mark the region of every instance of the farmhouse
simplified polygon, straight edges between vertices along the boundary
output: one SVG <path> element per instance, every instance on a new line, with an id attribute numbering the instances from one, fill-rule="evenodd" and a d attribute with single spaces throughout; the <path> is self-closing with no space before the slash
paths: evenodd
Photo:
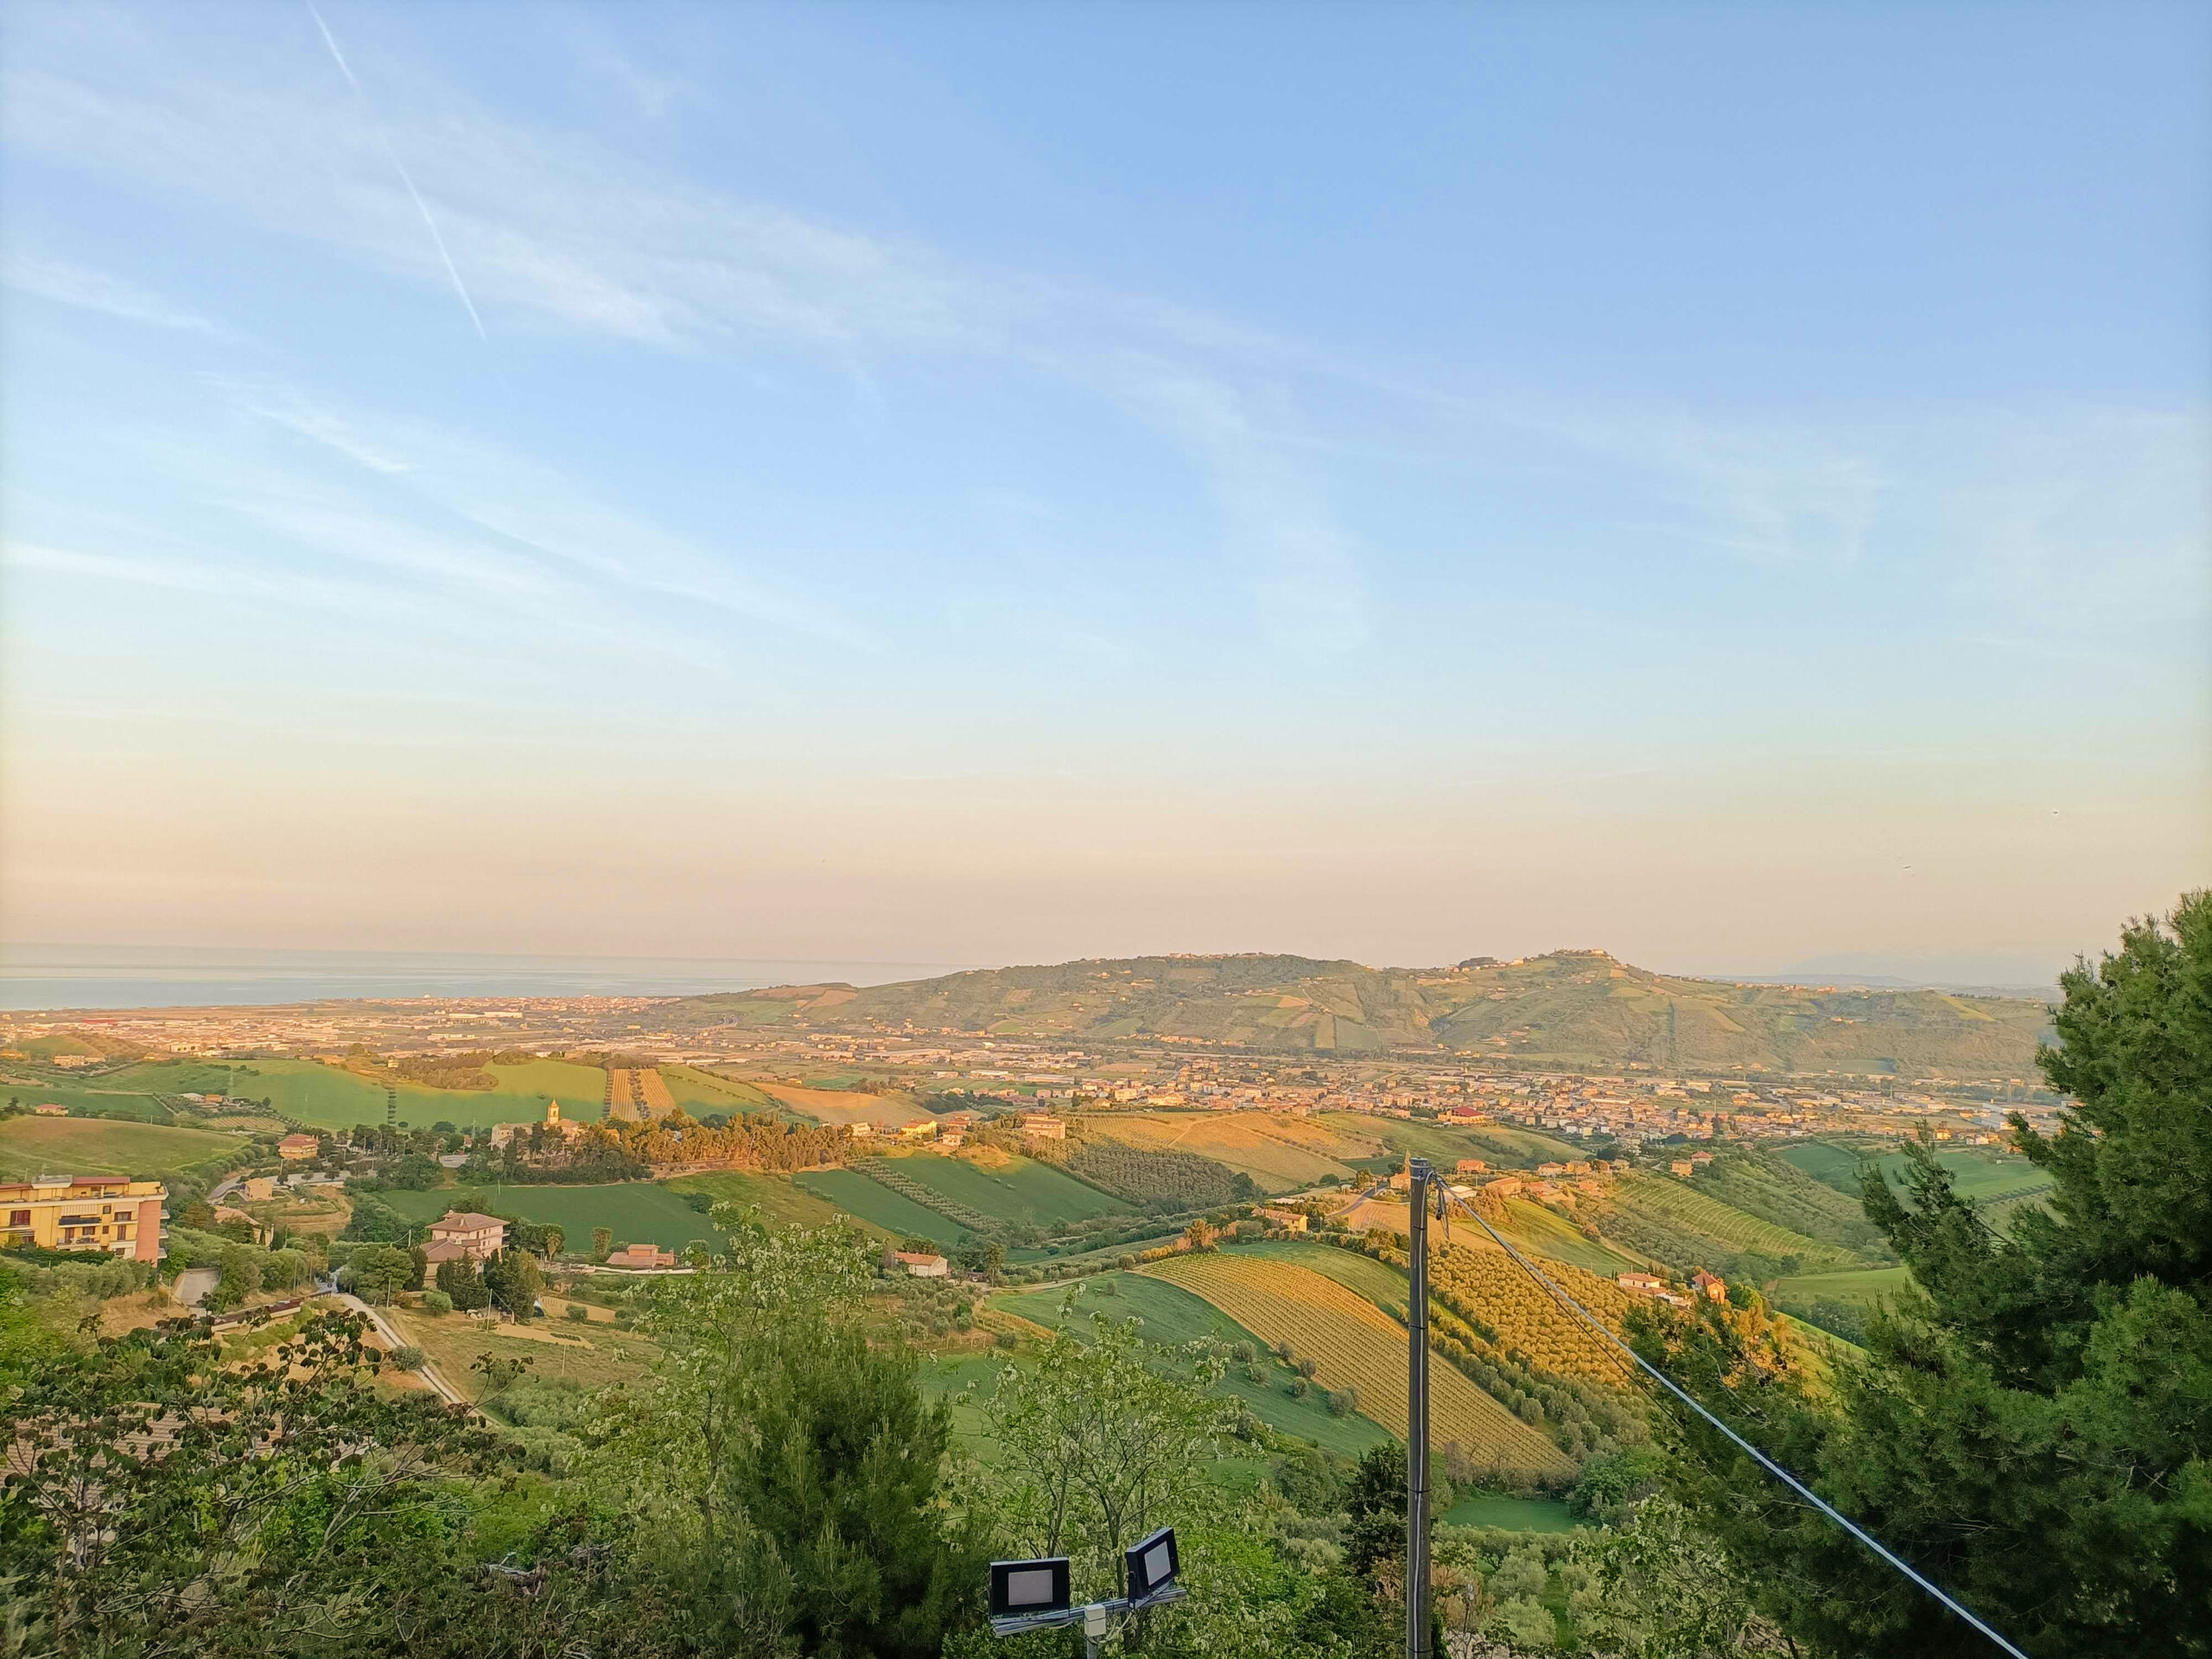
<path id="1" fill-rule="evenodd" d="M 1066 1125 L 1064 1120 L 1048 1114 L 1029 1113 L 1023 1116 L 1020 1132 L 1026 1136 L 1039 1139 L 1063 1141 L 1066 1138 Z"/>
<path id="2" fill-rule="evenodd" d="M 677 1259 L 674 1253 L 650 1243 L 631 1243 L 610 1254 L 607 1260 L 607 1266 L 626 1268 L 664 1268 L 675 1267 Z"/>
<path id="3" fill-rule="evenodd" d="M 1487 1173 L 1490 1167 L 1485 1160 L 1476 1159 L 1465 1159 L 1458 1161 L 1455 1173 L 1462 1174 Z"/>
<path id="4" fill-rule="evenodd" d="M 1308 1230 L 1309 1218 L 1303 1211 L 1269 1206 L 1262 1206 L 1258 1212 L 1261 1217 L 1274 1226 L 1296 1233 L 1303 1233 Z"/>
<path id="5" fill-rule="evenodd" d="M 311 1160 L 320 1155 L 321 1141 L 319 1137 L 313 1135 L 296 1133 L 284 1136 L 279 1142 L 277 1149 L 281 1159 L 295 1161 Z"/>
<path id="6" fill-rule="evenodd" d="M 899 1251 L 893 1254 L 911 1276 L 928 1278 L 943 1278 L 949 1276 L 949 1263 L 946 1257 L 937 1254 Z"/>
<path id="7" fill-rule="evenodd" d="M 0 1184 L 0 1245 L 101 1252 L 142 1261 L 156 1261 L 162 1256 L 162 1223 L 167 1192 L 162 1182 L 116 1177 L 92 1176 Z"/>
<path id="8" fill-rule="evenodd" d="M 488 1258 L 504 1247 L 505 1224 L 499 1218 L 477 1212 L 450 1212 L 430 1226 L 430 1242 L 424 1250 L 428 1262 L 434 1266 L 449 1260 Z"/>
<path id="9" fill-rule="evenodd" d="M 1665 1288 L 1664 1281 L 1656 1275 L 1643 1272 L 1624 1272 L 1617 1275 L 1617 1283 L 1625 1289 L 1649 1295 L 1656 1295 Z"/>
<path id="10" fill-rule="evenodd" d="M 1726 1301 L 1727 1294 L 1726 1283 L 1718 1276 L 1700 1269 L 1693 1275 L 1691 1282 L 1696 1291 L 1714 1301 Z"/>
<path id="11" fill-rule="evenodd" d="M 56 1103 L 41 1103 L 35 1106 L 34 1109 L 35 1115 L 46 1116 L 66 1116 L 67 1113 L 67 1107 Z"/>

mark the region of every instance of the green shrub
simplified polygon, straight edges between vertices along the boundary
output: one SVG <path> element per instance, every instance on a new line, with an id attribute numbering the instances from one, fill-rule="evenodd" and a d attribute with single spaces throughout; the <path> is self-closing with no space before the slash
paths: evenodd
<path id="1" fill-rule="evenodd" d="M 451 1296 L 443 1291 L 434 1287 L 423 1293 L 423 1305 L 426 1312 L 437 1315 L 451 1313 L 455 1305 Z"/>
<path id="2" fill-rule="evenodd" d="M 566 1317 L 569 1321 L 581 1323 L 588 1322 L 590 1317 L 588 1311 L 582 1304 L 572 1301 L 567 1305 Z"/>
<path id="3" fill-rule="evenodd" d="M 419 1371 L 427 1361 L 424 1351 L 421 1347 L 412 1344 L 404 1344 L 391 1351 L 389 1357 L 392 1363 L 404 1371 Z"/>

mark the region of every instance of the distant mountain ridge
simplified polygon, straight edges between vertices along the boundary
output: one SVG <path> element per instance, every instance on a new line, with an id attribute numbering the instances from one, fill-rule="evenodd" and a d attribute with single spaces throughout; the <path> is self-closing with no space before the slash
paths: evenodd
<path id="1" fill-rule="evenodd" d="M 822 984 L 687 997 L 665 1006 L 677 1030 L 787 1026 L 812 1031 L 943 1030 L 1042 1039 L 1183 1038 L 1282 1052 L 1321 1054 L 1448 1053 L 1597 1071 L 1636 1065 L 1694 1075 L 1751 1071 L 2029 1078 L 2048 1014 L 2039 1001 L 1916 988 L 1824 988 L 1671 977 L 1620 963 L 1602 950 L 1564 950 L 1509 963 L 1478 957 L 1447 969 L 1386 969 L 1287 955 L 1162 956 L 976 970 L 887 985 Z"/>

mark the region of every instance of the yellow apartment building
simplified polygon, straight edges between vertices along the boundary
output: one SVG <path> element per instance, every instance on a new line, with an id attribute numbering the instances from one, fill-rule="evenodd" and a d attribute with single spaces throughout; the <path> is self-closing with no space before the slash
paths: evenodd
<path id="1" fill-rule="evenodd" d="M 144 1261 L 160 1260 L 166 1190 L 160 1181 L 88 1175 L 66 1179 L 56 1178 L 0 1185 L 0 1246 L 35 1245 L 52 1249 L 93 1251 Z"/>

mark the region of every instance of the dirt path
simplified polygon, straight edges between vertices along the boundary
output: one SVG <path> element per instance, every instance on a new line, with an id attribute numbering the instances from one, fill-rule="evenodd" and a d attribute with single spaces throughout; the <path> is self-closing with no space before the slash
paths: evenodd
<path id="1" fill-rule="evenodd" d="M 386 1319 L 383 1313 L 352 1294 L 337 1293 L 333 1299 L 351 1309 L 365 1314 L 375 1330 L 391 1348 L 410 1345 L 403 1334 Z M 448 1403 L 475 1413 L 474 1402 L 445 1380 L 437 1369 L 426 1359 L 418 1375 Z"/>

